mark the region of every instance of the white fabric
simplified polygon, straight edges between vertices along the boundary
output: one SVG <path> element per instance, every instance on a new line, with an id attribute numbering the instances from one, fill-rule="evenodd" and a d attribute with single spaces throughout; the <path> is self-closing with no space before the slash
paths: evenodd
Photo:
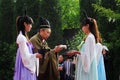
<path id="1" fill-rule="evenodd" d="M 67 60 L 64 62 L 65 66 L 65 74 L 69 76 L 70 74 L 70 70 L 71 62 L 68 60 Z"/>
<path id="2" fill-rule="evenodd" d="M 29 69 L 31 72 L 31 73 L 35 73 L 36 69 L 36 65 L 37 61 L 36 54 L 34 54 L 30 53 L 26 43 L 28 42 L 26 38 L 22 33 L 21 31 L 17 38 L 17 41 L 16 41 L 19 46 L 20 51 L 20 55 L 22 59 L 22 61 L 25 67 Z"/>
<path id="3" fill-rule="evenodd" d="M 96 50 L 97 58 L 96 56 L 97 60 L 97 66 L 99 63 L 100 58 L 102 55 L 102 51 L 103 47 L 101 43 L 97 43 L 96 46 Z"/>
<path id="4" fill-rule="evenodd" d="M 66 70 L 67 68 L 66 73 L 69 77 L 70 73 L 70 63 L 71 62 L 67 61 L 67 67 Z"/>
<path id="5" fill-rule="evenodd" d="M 108 50 L 107 46 L 104 45 L 103 48 L 104 49 L 107 51 L 109 51 L 109 48 Z"/>
<path id="6" fill-rule="evenodd" d="M 39 73 L 39 58 L 37 58 L 37 77 Z"/>
<path id="7" fill-rule="evenodd" d="M 92 62 L 95 55 L 94 52 L 95 54 L 95 39 L 93 34 L 89 33 L 88 36 L 85 41 L 85 45 L 84 49 L 86 49 L 82 52 L 79 52 L 82 54 L 80 55 L 82 62 L 82 64 L 84 71 L 88 73 L 90 69 L 90 66 Z"/>

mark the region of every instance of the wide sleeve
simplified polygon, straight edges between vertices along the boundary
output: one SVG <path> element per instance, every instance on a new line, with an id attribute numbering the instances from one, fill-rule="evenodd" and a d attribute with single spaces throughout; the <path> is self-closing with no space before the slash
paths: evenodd
<path id="1" fill-rule="evenodd" d="M 26 43 L 27 43 L 27 41 L 25 37 L 25 35 L 24 37 L 21 33 L 21 35 L 18 35 L 17 40 L 17 44 L 19 45 L 20 53 L 22 59 L 23 65 L 31 71 L 31 73 L 35 73 L 36 69 L 36 60 L 37 62 L 36 54 L 34 54 L 30 53 Z"/>
<path id="2" fill-rule="evenodd" d="M 85 42 L 84 51 L 81 51 L 81 57 L 83 68 L 85 72 L 89 72 L 91 63 L 93 59 L 94 55 L 94 43 L 95 45 L 94 40 L 92 37 L 88 36 Z"/>
<path id="3" fill-rule="evenodd" d="M 97 66 L 99 63 L 100 58 L 102 55 L 102 48 L 103 50 L 102 44 L 98 43 L 96 45 L 96 50 L 97 58 L 96 56 L 97 60 Z"/>

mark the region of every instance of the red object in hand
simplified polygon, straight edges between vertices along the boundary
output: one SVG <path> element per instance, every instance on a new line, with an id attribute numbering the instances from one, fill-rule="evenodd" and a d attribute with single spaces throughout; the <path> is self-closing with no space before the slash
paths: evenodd
<path id="1" fill-rule="evenodd" d="M 72 56 L 76 54 L 80 54 L 80 52 L 76 50 L 71 50 L 67 52 L 68 57 L 69 56 Z"/>

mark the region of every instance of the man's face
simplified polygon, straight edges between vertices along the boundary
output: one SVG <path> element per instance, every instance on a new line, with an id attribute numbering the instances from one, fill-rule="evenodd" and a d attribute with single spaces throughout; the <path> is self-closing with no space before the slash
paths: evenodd
<path id="1" fill-rule="evenodd" d="M 43 39 L 48 39 L 48 37 L 49 37 L 51 33 L 51 29 L 49 28 L 45 29 L 41 29 L 40 31 L 40 34 Z"/>

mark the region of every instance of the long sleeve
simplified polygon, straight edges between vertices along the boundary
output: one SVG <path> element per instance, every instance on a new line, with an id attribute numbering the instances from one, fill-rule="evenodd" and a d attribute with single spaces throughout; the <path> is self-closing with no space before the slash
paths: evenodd
<path id="1" fill-rule="evenodd" d="M 98 43 L 96 45 L 96 52 L 97 58 L 96 56 L 97 60 L 97 66 L 99 63 L 100 58 L 102 55 L 102 48 L 103 50 L 102 44 Z"/>
<path id="2" fill-rule="evenodd" d="M 84 51 L 82 51 L 80 57 L 81 55 L 81 57 L 83 68 L 85 72 L 89 72 L 91 64 L 95 55 L 94 52 L 95 54 L 95 40 L 93 35 L 91 34 L 90 33 L 86 39 L 84 49 Z"/>
<path id="3" fill-rule="evenodd" d="M 29 49 L 26 43 L 27 43 L 27 40 L 24 35 L 21 34 L 23 33 L 20 33 L 17 38 L 17 43 L 19 46 L 20 51 L 20 55 L 22 59 L 22 61 L 25 67 L 29 69 L 31 72 L 31 73 L 35 73 L 36 69 L 36 60 L 37 62 L 36 54 L 33 54 L 29 52 Z"/>

